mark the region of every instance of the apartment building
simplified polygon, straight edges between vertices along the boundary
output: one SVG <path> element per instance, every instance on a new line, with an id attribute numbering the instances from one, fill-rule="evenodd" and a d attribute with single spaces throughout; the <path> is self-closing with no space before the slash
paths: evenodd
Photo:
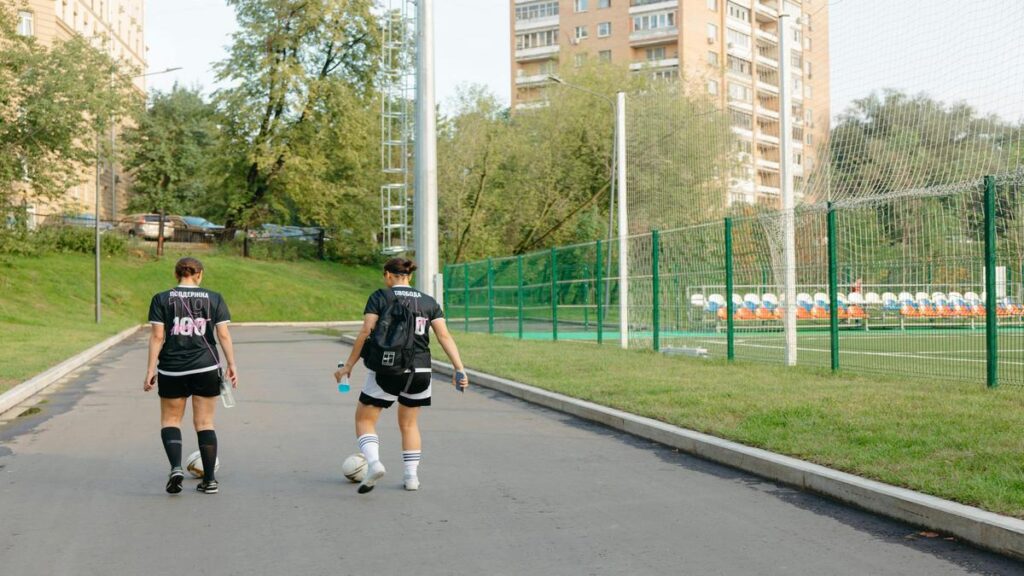
<path id="1" fill-rule="evenodd" d="M 120 63 L 125 74 L 136 74 L 146 69 L 146 47 L 144 39 L 144 0 L 6 0 L 16 15 L 18 34 L 35 37 L 44 45 L 71 38 L 76 34 L 92 40 L 96 47 L 103 50 Z M 118 171 L 114 178 L 115 185 L 112 191 L 109 167 L 101 171 L 100 205 L 102 218 L 111 218 L 118 214 L 117 208 L 124 206 L 128 181 Z M 93 167 L 84 168 L 80 183 L 68 190 L 63 205 L 92 213 L 96 205 L 96 175 Z M 145 92 L 145 79 L 139 75 L 132 80 L 138 90 Z M 45 213 L 58 208 L 37 206 L 36 212 Z M 82 134 L 82 139 L 95 140 L 95 134 Z"/>
<path id="2" fill-rule="evenodd" d="M 830 112 L 828 36 L 828 0 L 510 0 L 512 35 L 512 106 L 522 108 L 544 99 L 550 75 L 561 65 L 581 66 L 591 58 L 629 66 L 633 71 L 664 79 L 695 83 L 728 112 L 737 138 L 742 167 L 732 173 L 727 202 L 758 203 L 775 206 L 780 205 L 780 134 L 779 11 L 799 16 L 790 26 L 792 55 L 790 64 L 791 84 L 794 186 L 799 196 L 805 177 L 820 160 L 815 152 L 828 136 Z"/>

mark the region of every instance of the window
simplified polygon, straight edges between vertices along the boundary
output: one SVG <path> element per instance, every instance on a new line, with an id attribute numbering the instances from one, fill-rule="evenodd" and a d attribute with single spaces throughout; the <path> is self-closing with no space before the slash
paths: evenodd
<path id="1" fill-rule="evenodd" d="M 598 8 L 601 9 L 610 8 L 611 4 L 611 0 L 598 0 Z"/>
<path id="2" fill-rule="evenodd" d="M 34 14 L 30 11 L 19 11 L 18 13 L 17 34 L 24 36 L 34 36 Z"/>
<path id="3" fill-rule="evenodd" d="M 812 147 L 813 143 L 813 134 L 809 133 L 807 133 L 806 138 L 806 144 Z"/>
<path id="4" fill-rule="evenodd" d="M 718 37 L 718 29 L 717 25 L 708 23 L 707 26 L 706 32 L 708 40 L 712 42 L 717 41 Z"/>
<path id="5" fill-rule="evenodd" d="M 803 57 L 801 53 L 797 52 L 791 52 L 791 63 L 793 67 L 797 68 L 801 68 L 803 65 Z"/>
<path id="6" fill-rule="evenodd" d="M 524 21 L 557 16 L 559 13 L 558 2 L 554 1 L 539 3 L 516 7 L 515 14 L 516 21 Z"/>
<path id="7" fill-rule="evenodd" d="M 716 67 L 720 66 L 719 65 L 719 58 L 718 53 L 710 50 L 707 54 L 707 61 L 708 65 Z"/>
<path id="8" fill-rule="evenodd" d="M 647 48 L 645 52 L 647 62 L 648 61 L 652 61 L 661 60 L 666 58 L 666 50 L 664 46 L 660 47 L 652 48 Z"/>
<path id="9" fill-rule="evenodd" d="M 728 61 L 728 67 L 729 71 L 734 72 L 747 77 L 751 76 L 751 62 L 749 61 L 734 57 L 730 55 L 727 59 Z"/>
<path id="10" fill-rule="evenodd" d="M 793 156 L 793 163 L 796 165 L 803 165 L 803 154 L 799 153 L 800 152 L 795 152 Z"/>
<path id="11" fill-rule="evenodd" d="M 652 78 L 655 80 L 672 81 L 678 79 L 678 67 L 672 67 L 670 68 L 666 68 L 655 70 L 652 74 Z"/>
<path id="12" fill-rule="evenodd" d="M 805 64 L 807 78 L 809 79 L 813 78 L 812 67 L 812 63 L 808 61 Z"/>
<path id="13" fill-rule="evenodd" d="M 575 37 L 578 41 L 584 39 L 588 37 L 588 31 L 586 26 L 577 26 L 575 29 Z"/>
<path id="14" fill-rule="evenodd" d="M 752 150 L 752 143 L 748 140 L 736 140 L 736 151 L 742 154 L 751 154 Z"/>
<path id="15" fill-rule="evenodd" d="M 732 126 L 747 130 L 752 130 L 752 115 L 748 113 L 730 108 L 730 117 Z"/>
<path id="16" fill-rule="evenodd" d="M 750 87 L 741 84 L 730 82 L 728 85 L 728 93 L 730 101 L 736 101 L 750 103 L 752 99 L 752 91 Z"/>
<path id="17" fill-rule="evenodd" d="M 732 47 L 749 50 L 751 46 L 751 38 L 748 34 L 732 29 L 727 29 L 727 40 L 731 49 Z"/>
<path id="18" fill-rule="evenodd" d="M 750 9 L 739 5 L 733 2 L 728 2 L 728 13 L 729 17 L 748 23 L 751 21 L 751 13 Z"/>
<path id="19" fill-rule="evenodd" d="M 575 66 L 580 67 L 584 66 L 587 60 L 588 53 L 584 52 L 582 53 L 577 53 L 575 56 Z"/>
<path id="20" fill-rule="evenodd" d="M 647 15 L 635 16 L 633 19 L 633 32 L 671 28 L 675 28 L 675 11 L 655 13 Z"/>
<path id="21" fill-rule="evenodd" d="M 808 85 L 806 85 L 804 90 L 806 99 L 810 99 L 813 98 L 813 93 L 812 86 Z"/>
<path id="22" fill-rule="evenodd" d="M 715 80 L 708 80 L 707 85 L 707 90 L 709 94 L 714 95 L 718 95 L 719 92 L 718 87 L 718 82 Z"/>
<path id="23" fill-rule="evenodd" d="M 809 37 L 805 39 L 804 46 L 805 50 L 809 51 L 812 49 L 811 38 L 810 39 Z"/>
<path id="24" fill-rule="evenodd" d="M 516 36 L 516 50 L 520 50 L 557 45 L 558 43 L 558 29 L 520 34 Z"/>
<path id="25" fill-rule="evenodd" d="M 717 0 L 707 0 L 707 8 L 712 11 L 717 11 L 718 7 L 717 6 Z"/>
<path id="26" fill-rule="evenodd" d="M 599 61 L 604 62 L 612 62 L 612 50 L 603 50 L 598 52 Z"/>
<path id="27" fill-rule="evenodd" d="M 574 0 L 574 12 L 582 12 L 587 11 L 588 7 L 588 0 Z"/>
<path id="28" fill-rule="evenodd" d="M 598 37 L 607 37 L 611 35 L 611 29 L 612 27 L 611 22 L 600 22 L 597 27 Z"/>

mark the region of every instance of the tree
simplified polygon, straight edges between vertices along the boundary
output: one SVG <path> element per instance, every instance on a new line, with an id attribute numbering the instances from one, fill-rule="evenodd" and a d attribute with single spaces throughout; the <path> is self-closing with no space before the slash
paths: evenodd
<path id="1" fill-rule="evenodd" d="M 198 89 L 186 89 L 175 85 L 170 92 L 156 92 L 152 95 L 150 106 L 136 117 L 134 127 L 127 130 L 123 137 L 127 153 L 126 167 L 131 171 L 134 184 L 129 206 L 132 211 L 174 213 L 206 213 L 203 202 L 207 194 L 207 181 L 208 159 L 216 137 L 215 109 L 204 100 Z"/>
<path id="2" fill-rule="evenodd" d="M 0 208 L 22 200 L 56 201 L 72 186 L 80 181 L 85 166 L 95 163 L 98 152 L 105 160 L 110 150 L 97 150 L 97 135 L 106 133 L 111 122 L 122 116 L 138 102 L 138 92 L 131 87 L 130 73 L 119 69 L 117 63 L 80 36 L 45 47 L 34 38 L 18 35 L 13 16 L 6 6 L 0 6 Z"/>
<path id="3" fill-rule="evenodd" d="M 324 223 L 334 219 L 355 230 L 353 241 L 365 246 L 372 243 L 378 216 L 372 212 L 380 170 L 377 158 L 378 101 L 375 90 L 379 34 L 371 0 L 228 0 L 237 12 L 239 27 L 229 57 L 217 65 L 218 79 L 231 86 L 214 94 L 223 130 L 217 156 L 223 176 L 217 183 L 228 228 L 258 224 L 275 214 L 307 222 Z"/>

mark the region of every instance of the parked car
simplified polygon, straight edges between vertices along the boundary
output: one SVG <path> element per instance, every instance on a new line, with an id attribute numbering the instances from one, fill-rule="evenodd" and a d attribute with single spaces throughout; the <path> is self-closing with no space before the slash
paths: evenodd
<path id="1" fill-rule="evenodd" d="M 131 237 L 136 237 L 151 240 L 155 240 L 159 237 L 160 214 L 136 214 L 124 218 L 118 222 L 117 229 Z M 164 216 L 164 231 L 163 235 L 164 239 L 168 239 L 173 238 L 175 227 L 169 216 Z"/>
<path id="2" fill-rule="evenodd" d="M 75 215 L 66 215 L 50 217 L 46 220 L 46 225 L 78 227 L 92 229 L 96 229 L 96 219 L 94 214 L 88 213 L 82 213 Z M 100 233 L 104 233 L 114 228 L 113 224 L 107 221 L 101 220 L 99 224 Z"/>
<path id="3" fill-rule="evenodd" d="M 223 233 L 225 227 L 214 224 L 204 218 L 196 216 L 184 216 L 172 215 L 167 217 L 175 224 L 174 240 L 186 242 L 209 242 L 214 240 Z"/>

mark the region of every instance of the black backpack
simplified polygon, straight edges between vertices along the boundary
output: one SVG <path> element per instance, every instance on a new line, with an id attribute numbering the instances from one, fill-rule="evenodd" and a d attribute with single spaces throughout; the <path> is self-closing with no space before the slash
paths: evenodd
<path id="1" fill-rule="evenodd" d="M 375 327 L 364 344 L 362 355 L 366 367 L 378 374 L 395 375 L 404 373 L 413 367 L 415 326 L 415 314 L 397 298 L 392 290 L 385 290 L 384 294 L 386 298 L 386 304 L 378 319 Z"/>

